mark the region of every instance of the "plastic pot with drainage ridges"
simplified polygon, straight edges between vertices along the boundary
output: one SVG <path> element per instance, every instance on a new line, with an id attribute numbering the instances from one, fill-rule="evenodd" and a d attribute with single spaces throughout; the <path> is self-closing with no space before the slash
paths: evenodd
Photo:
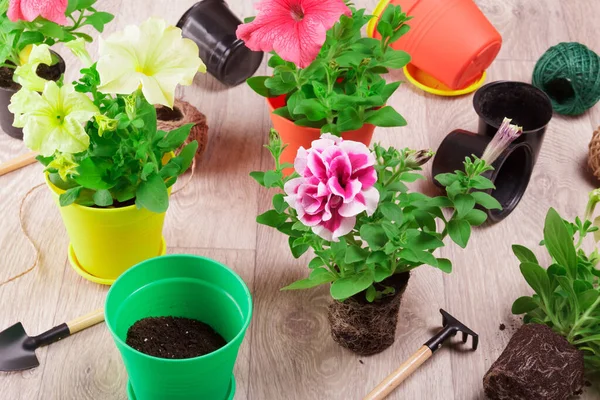
<path id="1" fill-rule="evenodd" d="M 105 308 L 106 324 L 122 357 L 129 377 L 128 394 L 130 400 L 188 400 L 195 399 L 226 400 L 233 399 L 235 392 L 234 367 L 239 350 L 252 316 L 252 300 L 248 287 L 238 275 L 226 266 L 208 258 L 192 255 L 179 254 L 162 256 L 142 262 L 121 275 L 108 292 Z M 170 316 L 195 319 L 210 325 L 228 342 L 224 347 L 203 356 L 185 359 L 165 359 L 144 354 L 126 344 L 127 332 L 134 323 L 144 318 Z"/>
<path id="2" fill-rule="evenodd" d="M 200 57 L 207 66 L 207 71 L 222 83 L 231 86 L 238 85 L 254 74 L 262 62 L 264 52 L 256 52 L 247 48 L 242 40 L 237 38 L 236 33 L 237 28 L 242 22 L 230 9 L 224 0 L 202 0 L 194 5 L 182 16 L 177 25 L 182 31 L 183 36 L 192 40 L 198 45 Z"/>

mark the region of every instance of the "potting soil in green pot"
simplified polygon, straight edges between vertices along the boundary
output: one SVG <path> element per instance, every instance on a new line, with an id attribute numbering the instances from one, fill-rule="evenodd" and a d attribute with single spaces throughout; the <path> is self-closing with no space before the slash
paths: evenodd
<path id="1" fill-rule="evenodd" d="M 251 318 L 252 302 L 249 290 L 241 278 L 228 267 L 207 258 L 191 255 L 168 255 L 147 260 L 130 269 L 118 278 L 108 293 L 105 307 L 106 323 L 121 354 L 129 376 L 129 399 L 148 400 L 232 399 L 235 391 L 235 382 L 232 374 L 238 352 Z M 140 352 L 126 344 L 128 330 L 137 322 L 149 317 L 183 317 L 203 322 L 211 327 L 228 342 L 218 350 L 200 357 L 181 359 L 170 359 L 154 357 Z"/>

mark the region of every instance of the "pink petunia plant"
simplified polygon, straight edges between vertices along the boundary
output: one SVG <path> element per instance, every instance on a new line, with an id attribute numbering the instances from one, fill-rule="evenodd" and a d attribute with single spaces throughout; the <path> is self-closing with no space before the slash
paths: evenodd
<path id="1" fill-rule="evenodd" d="M 326 38 L 326 32 L 340 19 L 341 15 L 351 15 L 350 10 L 343 0 L 263 0 L 255 4 L 258 14 L 252 22 L 238 26 L 237 36 L 244 41 L 247 47 L 253 50 L 266 52 L 275 51 L 285 60 L 292 62 L 301 68 L 306 68 L 315 60 Z"/>
<path id="2" fill-rule="evenodd" d="M 9 8 L 7 14 L 10 20 L 14 22 L 21 20 L 31 22 L 40 16 L 45 19 L 56 23 L 60 25 L 67 25 L 67 19 L 65 14 L 68 4 L 68 0 L 10 0 Z"/>
<path id="3" fill-rule="evenodd" d="M 301 126 L 320 128 L 322 133 L 331 133 L 338 137 L 343 132 L 360 129 L 365 124 L 388 127 L 403 126 L 407 123 L 401 115 L 386 104 L 401 82 L 386 83 L 383 75 L 391 69 L 401 69 L 411 60 L 406 52 L 392 48 L 392 44 L 409 31 L 409 26 L 405 23 L 411 19 L 397 5 L 389 5 L 382 14 L 377 28 L 381 39 L 370 39 L 362 37 L 362 30 L 371 20 L 365 9 L 356 9 L 345 0 L 262 0 L 256 4 L 258 13 L 255 19 L 238 27 L 237 36 L 252 50 L 272 52 L 268 65 L 273 69 L 272 76 L 256 76 L 247 80 L 248 85 L 261 96 L 271 98 L 282 97 L 271 104 L 285 104 L 274 110 L 274 114 L 292 121 Z"/>
<path id="4" fill-rule="evenodd" d="M 300 176 L 285 183 L 284 190 L 287 195 L 284 199 L 297 213 L 299 220 L 307 226 L 311 227 L 313 232 L 325 240 L 335 241 L 352 231 L 356 222 L 356 216 L 363 212 L 370 216 L 375 212 L 379 199 L 379 193 L 374 186 L 377 176 L 374 166 L 376 157 L 363 143 L 348 141 L 325 133 L 320 139 L 313 142 L 310 149 L 300 148 L 294 164 L 295 170 Z"/>
<path id="5" fill-rule="evenodd" d="M 435 250 L 444 246 L 444 239 L 448 236 L 461 247 L 466 247 L 471 234 L 471 227 L 483 224 L 487 218 L 486 209 L 500 209 L 500 203 L 489 194 L 477 189 L 494 187 L 492 182 L 482 175 L 491 170 L 494 159 L 466 158 L 463 171 L 438 175 L 435 179 L 446 189 L 446 195 L 431 198 L 424 194 L 410 190 L 409 185 L 419 179 L 426 179 L 420 174 L 421 168 L 432 156 L 432 151 L 388 148 L 375 143 L 371 149 L 361 143 L 347 140 L 325 133 L 307 149 L 300 147 L 294 163 L 281 163 L 280 158 L 285 147 L 276 131 L 272 129 L 268 149 L 275 160 L 275 169 L 266 172 L 256 171 L 250 174 L 258 183 L 267 188 L 278 188 L 279 192 L 273 196 L 273 208 L 258 216 L 257 222 L 275 228 L 289 237 L 288 243 L 293 256 L 298 258 L 312 248 L 313 255 L 309 265 L 311 272 L 308 278 L 293 283 L 283 289 L 306 289 L 328 283 L 333 299 L 340 301 L 359 295 L 371 302 L 380 300 L 394 292 L 390 279 L 395 275 L 407 273 L 422 265 L 428 265 L 447 273 L 452 271 L 452 261 L 435 255 Z M 494 142 L 490 151 L 503 151 L 517 135 L 519 128 L 507 123 L 503 130 L 510 133 L 511 139 Z M 283 171 L 292 167 L 296 171 L 285 177 Z"/>

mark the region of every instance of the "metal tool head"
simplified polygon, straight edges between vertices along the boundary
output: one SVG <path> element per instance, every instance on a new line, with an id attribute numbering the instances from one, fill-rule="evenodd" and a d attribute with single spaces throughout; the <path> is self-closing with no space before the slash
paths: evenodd
<path id="1" fill-rule="evenodd" d="M 17 323 L 0 333 L 0 371 L 18 371 L 33 368 L 40 365 L 35 353 L 36 346 L 34 341 L 29 337 L 21 323 Z"/>
<path id="2" fill-rule="evenodd" d="M 474 351 L 477 349 L 479 340 L 478 334 L 473 331 L 446 311 L 442 309 L 439 310 L 443 318 L 442 323 L 444 328 L 427 342 L 425 344 L 433 351 L 437 351 L 449 337 L 454 336 L 460 331 L 462 334 L 462 342 L 466 343 L 468 339 L 468 335 L 472 337 L 472 350 Z"/>

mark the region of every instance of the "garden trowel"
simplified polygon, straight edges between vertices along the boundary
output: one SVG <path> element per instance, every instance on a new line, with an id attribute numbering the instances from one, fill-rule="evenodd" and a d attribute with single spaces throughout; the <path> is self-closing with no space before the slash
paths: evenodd
<path id="1" fill-rule="evenodd" d="M 0 333 L 0 371 L 16 371 L 30 369 L 39 366 L 39 362 L 34 351 L 39 347 L 46 346 L 80 331 L 104 321 L 104 312 L 102 308 L 95 311 L 68 322 L 59 325 L 37 336 L 31 337 L 28 336 L 23 326 L 20 322 L 12 326 Z"/>
<path id="2" fill-rule="evenodd" d="M 387 377 L 362 400 L 381 400 L 385 398 L 398 386 L 414 372 L 438 350 L 447 339 L 461 331 L 463 344 L 467 342 L 468 336 L 472 336 L 472 349 L 476 350 L 478 346 L 478 335 L 444 310 L 440 309 L 443 319 L 443 328 L 434 336 L 429 340 L 396 370 Z"/>

